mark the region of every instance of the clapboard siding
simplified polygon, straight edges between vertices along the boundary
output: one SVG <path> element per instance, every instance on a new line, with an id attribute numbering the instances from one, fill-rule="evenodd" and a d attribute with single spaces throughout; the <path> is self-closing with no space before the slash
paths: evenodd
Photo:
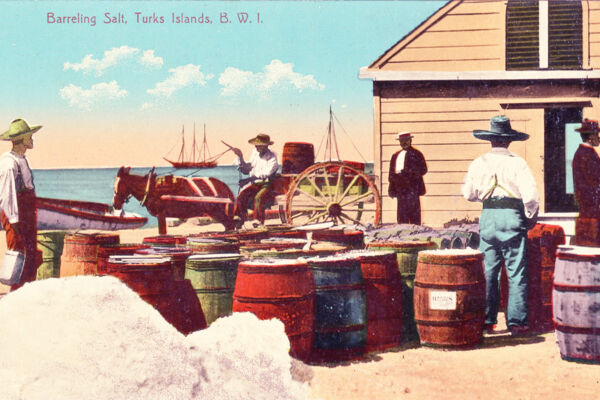
<path id="1" fill-rule="evenodd" d="M 436 20 L 416 32 L 412 36 L 392 50 L 391 55 L 382 60 L 378 67 L 387 70 L 421 70 L 444 71 L 491 70 L 500 70 L 504 68 L 504 6 L 499 2 L 467 2 L 456 4 L 449 4 L 445 7 L 447 11 L 442 10 L 443 17 Z"/>
<path id="2" fill-rule="evenodd" d="M 587 26 L 588 30 L 588 35 L 583 37 L 584 43 L 588 40 L 587 46 L 589 50 L 589 58 L 590 68 L 596 69 L 600 69 L 600 2 L 594 1 L 583 3 L 589 7 L 587 15 L 589 18 Z"/>

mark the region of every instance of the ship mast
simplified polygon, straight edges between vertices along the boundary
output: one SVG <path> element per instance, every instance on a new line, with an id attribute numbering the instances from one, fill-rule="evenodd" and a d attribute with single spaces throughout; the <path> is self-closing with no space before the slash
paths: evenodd
<path id="1" fill-rule="evenodd" d="M 182 145 L 178 159 L 179 162 L 183 162 L 184 161 L 185 141 L 184 130 L 184 126 L 182 126 Z"/>
<path id="2" fill-rule="evenodd" d="M 194 122 L 193 136 L 192 153 L 191 162 L 196 162 L 196 143 L 195 128 L 195 124 Z"/>

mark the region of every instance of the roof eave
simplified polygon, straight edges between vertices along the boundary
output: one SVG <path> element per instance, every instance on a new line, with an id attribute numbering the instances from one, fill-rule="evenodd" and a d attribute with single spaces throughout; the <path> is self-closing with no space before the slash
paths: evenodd
<path id="1" fill-rule="evenodd" d="M 371 79 L 374 81 L 453 81 L 457 80 L 472 81 L 507 80 L 562 80 L 585 79 L 600 79 L 600 70 L 555 70 L 523 71 L 458 71 L 454 72 L 444 71 L 392 71 L 374 70 L 367 67 L 362 67 L 359 72 L 359 79 Z"/>

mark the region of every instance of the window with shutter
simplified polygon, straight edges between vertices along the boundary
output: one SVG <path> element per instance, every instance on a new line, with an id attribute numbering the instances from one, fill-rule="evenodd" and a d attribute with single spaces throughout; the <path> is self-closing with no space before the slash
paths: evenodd
<path id="1" fill-rule="evenodd" d="M 537 0 L 509 0 L 507 4 L 506 21 L 506 70 L 523 70 L 538 69 L 539 65 L 539 5 Z"/>
<path id="2" fill-rule="evenodd" d="M 549 53 L 549 69 L 559 70 L 568 69 L 582 69 L 582 53 L 583 49 L 582 28 L 582 7 L 580 1 L 555 0 L 551 0 L 548 5 L 549 21 L 548 31 Z"/>

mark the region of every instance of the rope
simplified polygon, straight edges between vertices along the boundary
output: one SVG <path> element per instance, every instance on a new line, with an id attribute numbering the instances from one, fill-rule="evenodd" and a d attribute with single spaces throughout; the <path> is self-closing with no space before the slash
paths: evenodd
<path id="1" fill-rule="evenodd" d="M 350 142 L 354 148 L 356 150 L 363 161 L 366 162 L 366 160 L 360 152 L 352 140 L 351 140 L 349 135 L 345 130 L 343 126 L 339 120 L 338 119 L 336 115 L 332 113 L 335 119 L 339 125 L 342 129 L 342 130 L 346 135 L 350 141 Z"/>

